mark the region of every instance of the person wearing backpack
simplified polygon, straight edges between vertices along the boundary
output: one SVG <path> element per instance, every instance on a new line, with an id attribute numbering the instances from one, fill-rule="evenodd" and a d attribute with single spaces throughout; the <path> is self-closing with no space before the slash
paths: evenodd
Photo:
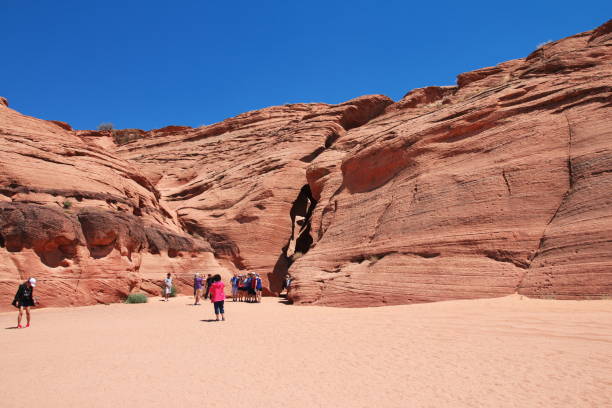
<path id="1" fill-rule="evenodd" d="M 25 309 L 27 322 L 26 328 L 30 327 L 31 317 L 30 312 L 30 308 L 36 305 L 35 299 L 33 295 L 34 288 L 36 285 L 36 279 L 32 277 L 27 280 L 19 286 L 18 290 L 12 303 L 13 306 L 19 308 L 18 320 L 18 324 L 17 328 L 23 328 L 21 323 L 24 309 Z"/>
<path id="2" fill-rule="evenodd" d="M 250 277 L 249 279 L 248 290 L 248 302 L 253 303 L 257 302 L 256 289 L 256 283 L 257 283 L 255 274 L 253 273 L 249 273 Z"/>

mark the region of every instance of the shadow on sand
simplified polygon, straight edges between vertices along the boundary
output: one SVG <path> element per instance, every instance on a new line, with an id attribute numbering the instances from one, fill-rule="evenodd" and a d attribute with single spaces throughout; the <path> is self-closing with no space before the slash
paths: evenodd
<path id="1" fill-rule="evenodd" d="M 292 305 L 293 303 L 292 301 L 288 299 L 287 294 L 280 294 L 278 298 L 278 303 L 288 305 Z"/>

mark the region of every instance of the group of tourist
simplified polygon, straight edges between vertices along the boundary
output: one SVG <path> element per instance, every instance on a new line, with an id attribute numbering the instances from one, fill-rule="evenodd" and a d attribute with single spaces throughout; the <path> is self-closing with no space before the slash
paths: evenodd
<path id="1" fill-rule="evenodd" d="M 219 274 L 214 275 L 208 274 L 205 280 L 201 273 L 196 273 L 194 277 L 194 305 L 200 305 L 200 300 L 204 292 L 204 299 L 210 299 L 214 306 L 214 311 L 217 321 L 221 320 L 225 321 L 224 311 L 225 291 L 224 293 L 225 286 Z M 241 275 L 234 275 L 230 280 L 232 287 L 232 300 L 241 302 L 256 303 L 261 302 L 263 286 L 261 276 L 256 273 L 251 272 Z M 23 328 L 22 323 L 22 318 L 25 311 L 27 321 L 26 328 L 30 326 L 31 317 L 30 312 L 30 308 L 36 305 L 36 300 L 33 294 L 36 283 L 36 278 L 30 278 L 20 285 L 12 303 L 12 305 L 19 309 L 17 328 Z M 172 274 L 169 272 L 163 282 L 163 301 L 167 302 L 172 294 L 173 286 L 173 281 Z M 283 289 L 289 290 L 292 278 L 287 274 L 283 282 Z"/>
<path id="2" fill-rule="evenodd" d="M 194 275 L 194 305 L 200 305 L 200 300 L 202 296 L 202 293 L 205 289 L 204 299 L 210 299 L 213 304 L 216 317 L 216 321 L 225 321 L 224 310 L 225 292 L 224 290 L 225 286 L 219 274 L 214 275 L 208 274 L 205 280 L 199 272 Z M 168 301 L 171 295 L 173 286 L 173 279 L 171 273 L 168 273 L 166 278 L 164 280 L 164 289 L 163 293 L 164 297 L 163 301 Z"/>
<path id="3" fill-rule="evenodd" d="M 261 278 L 259 274 L 250 272 L 242 275 L 234 275 L 230 280 L 232 287 L 232 300 L 242 302 L 257 303 L 261 302 L 262 293 L 263 287 Z"/>

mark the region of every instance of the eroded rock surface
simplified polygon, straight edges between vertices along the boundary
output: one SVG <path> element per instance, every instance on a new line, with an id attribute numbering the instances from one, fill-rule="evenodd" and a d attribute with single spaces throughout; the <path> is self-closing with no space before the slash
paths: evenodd
<path id="1" fill-rule="evenodd" d="M 388 107 L 385 114 L 356 129 L 351 130 L 311 164 L 307 172 L 310 185 L 319 198 L 312 222 L 314 246 L 289 269 L 296 278 L 291 297 L 296 303 L 344 306 L 360 306 L 499 296 L 517 292 L 531 296 L 576 299 L 607 297 L 612 293 L 612 73 L 611 23 L 598 29 L 545 45 L 528 57 L 459 75 L 457 87 L 426 88 L 410 92 L 402 101 Z"/>
<path id="2" fill-rule="evenodd" d="M 305 175 L 308 165 L 350 129 L 364 124 L 384 111 L 393 102 L 385 96 L 364 96 L 339 105 L 315 104 L 297 104 L 268 108 L 243 114 L 220 123 L 196 129 L 173 129 L 169 132 L 163 129 L 147 133 L 117 148 L 116 154 L 137 165 L 153 180 L 163 199 L 176 213 L 181 224 L 187 231 L 210 242 L 216 256 L 234 271 L 249 271 L 261 274 L 267 293 L 279 292 L 281 279 L 285 274 L 295 247 L 290 242 L 292 227 L 291 209 L 303 188 L 308 185 Z"/>
<path id="3" fill-rule="evenodd" d="M 36 276 L 41 283 L 37 294 L 43 306 L 78 305 L 119 301 L 132 291 L 142 291 L 159 294 L 158 285 L 166 272 L 176 272 L 180 286 L 190 284 L 194 270 L 218 271 L 227 276 L 230 272 L 215 261 L 209 243 L 188 234 L 182 228 L 175 214 L 159 200 L 159 193 L 145 176 L 131 164 L 109 152 L 83 140 L 67 124 L 30 118 L 0 105 L 0 297 L 3 309 L 9 307 L 18 283 L 30 276 Z M 141 270 L 141 265 L 154 254 L 159 260 L 155 263 L 166 266 Z"/>
<path id="4" fill-rule="evenodd" d="M 410 91 L 397 103 L 382 95 L 363 96 L 341 104 L 294 104 L 260 109 L 200 129 L 176 125 L 154 130 L 75 131 L 66 122 L 38 120 L 19 114 L 0 98 L 0 299 L 7 306 L 18 282 L 33 274 L 41 280 L 39 295 L 45 305 L 72 305 L 116 301 L 135 290 L 158 294 L 160 281 L 168 271 L 177 274 L 180 288 L 189 293 L 193 272 L 214 273 L 257 272 L 263 276 L 266 294 L 279 293 L 281 278 L 289 271 L 295 278 L 289 298 L 297 303 L 342 306 L 372 306 L 453 299 L 500 296 L 516 292 L 530 296 L 578 299 L 606 297 L 612 295 L 612 22 L 593 30 L 548 44 L 524 58 L 458 75 L 456 86 L 433 86 Z"/>

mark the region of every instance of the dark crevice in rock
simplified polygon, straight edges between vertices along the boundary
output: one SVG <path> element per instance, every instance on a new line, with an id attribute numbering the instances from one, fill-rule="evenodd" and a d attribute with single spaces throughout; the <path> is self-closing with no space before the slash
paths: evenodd
<path id="1" fill-rule="evenodd" d="M 396 255 L 417 256 L 423 258 L 430 259 L 435 258 L 440 256 L 441 252 L 427 251 L 414 252 L 408 251 L 387 251 L 368 255 L 362 254 L 356 255 L 350 258 L 350 262 L 355 263 L 361 263 L 367 260 L 370 266 L 381 260 L 387 256 L 392 255 Z"/>
<path id="2" fill-rule="evenodd" d="M 338 133 L 335 132 L 326 138 L 324 146 L 326 147 L 324 148 L 329 148 L 338 140 L 340 136 Z"/>
<path id="3" fill-rule="evenodd" d="M 484 255 L 488 258 L 500 262 L 510 263 L 522 269 L 527 269 L 530 263 L 528 259 L 521 259 L 518 255 L 513 253 L 509 251 L 499 250 L 490 250 L 488 251 L 484 251 Z"/>
<path id="4" fill-rule="evenodd" d="M 421 257 L 430 259 L 431 258 L 435 258 L 441 255 L 441 253 L 437 252 L 417 252 L 413 254 Z"/>
<path id="5" fill-rule="evenodd" d="M 355 263 L 361 263 L 365 261 L 367 259 L 365 255 L 361 254 L 357 255 L 356 255 L 350 258 L 350 262 Z"/>
<path id="6" fill-rule="evenodd" d="M 310 163 L 319 156 L 322 152 L 326 150 L 326 147 L 320 146 L 315 150 L 299 159 L 299 160 L 303 162 Z"/>
<path id="7" fill-rule="evenodd" d="M 531 268 L 535 259 L 544 252 L 543 249 L 546 239 L 548 229 L 566 203 L 572 192 L 574 187 L 574 174 L 572 160 L 572 147 L 573 131 L 568 117 L 566 113 L 564 113 L 568 128 L 567 157 L 568 187 L 566 191 L 563 195 L 558 206 L 544 228 L 537 248 L 529 259 L 527 269 Z M 516 292 L 520 289 L 527 274 L 526 272 L 520 279 L 516 287 Z M 550 276 L 549 277 L 550 287 L 552 287 L 552 278 L 553 280 L 552 272 L 549 272 Z"/>
<path id="8" fill-rule="evenodd" d="M 502 170 L 502 176 L 504 180 L 506 186 L 507 192 L 508 190 L 508 195 L 512 195 L 512 193 L 509 181 L 506 173 L 505 170 Z"/>
<path id="9" fill-rule="evenodd" d="M 292 225 L 290 238 L 282 250 L 272 272 L 267 275 L 270 283 L 270 292 L 275 293 L 280 292 L 282 280 L 287 273 L 291 265 L 299 258 L 308 252 L 313 242 L 311 234 L 311 221 L 312 215 L 317 203 L 313 196 L 309 185 L 305 184 L 301 189 L 290 210 L 290 217 Z"/>
<path id="10" fill-rule="evenodd" d="M 297 254 L 304 254 L 308 252 L 313 241 L 312 237 L 310 233 L 311 229 L 311 217 L 318 201 L 313 198 L 309 184 L 305 184 L 300 191 L 290 210 L 290 216 L 292 224 L 291 236 L 287 246 L 286 255 L 291 255 L 294 261 Z M 289 249 L 293 245 L 293 250 Z"/>
<path id="11" fill-rule="evenodd" d="M 574 174 L 571 157 L 572 157 L 572 148 L 573 130 L 566 112 L 564 116 L 566 120 L 568 128 L 568 150 L 567 165 L 568 169 L 569 189 L 571 191 L 574 185 Z"/>

